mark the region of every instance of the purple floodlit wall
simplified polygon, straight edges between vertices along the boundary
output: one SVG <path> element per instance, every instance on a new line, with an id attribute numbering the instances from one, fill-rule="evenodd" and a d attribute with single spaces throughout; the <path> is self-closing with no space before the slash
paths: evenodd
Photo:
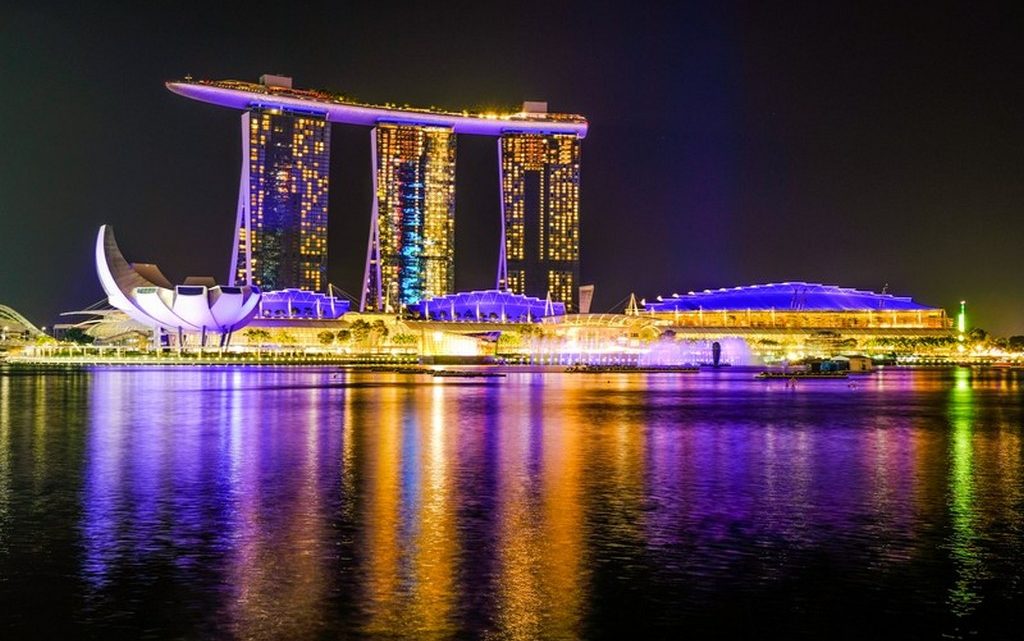
<path id="1" fill-rule="evenodd" d="M 350 301 L 321 293 L 292 288 L 263 293 L 258 305 L 257 317 L 265 318 L 312 319 L 327 319 L 331 320 L 339 318 L 349 311 L 351 305 Z"/>
<path id="2" fill-rule="evenodd" d="M 655 301 L 644 301 L 644 309 L 654 312 L 736 310 L 848 311 L 868 310 L 891 311 L 924 311 L 938 309 L 914 301 L 909 297 L 902 297 L 829 285 L 800 282 L 785 282 L 741 287 L 706 290 L 668 297 L 660 297 Z"/>
<path id="3" fill-rule="evenodd" d="M 518 322 L 537 321 L 546 316 L 563 316 L 566 312 L 564 302 L 551 302 L 549 313 L 545 313 L 549 304 L 543 299 L 496 290 L 485 290 L 451 294 L 421 301 L 409 306 L 410 310 L 419 313 L 421 317 L 436 320 L 504 320 L 508 322 Z"/>
<path id="4" fill-rule="evenodd" d="M 470 134 L 496 136 L 511 132 L 554 134 L 574 134 L 582 138 L 586 136 L 588 127 L 587 122 L 564 122 L 544 120 L 513 119 L 480 115 L 462 115 L 406 110 L 365 105 L 339 103 L 220 87 L 192 82 L 169 82 L 165 85 L 172 92 L 194 100 L 244 110 L 256 107 L 278 108 L 324 114 L 330 122 L 368 126 L 376 126 L 380 121 L 402 124 L 450 127 L 458 134 Z"/>

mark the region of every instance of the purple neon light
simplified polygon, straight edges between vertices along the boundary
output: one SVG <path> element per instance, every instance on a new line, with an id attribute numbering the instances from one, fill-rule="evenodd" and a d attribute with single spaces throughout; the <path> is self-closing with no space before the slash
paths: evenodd
<path id="1" fill-rule="evenodd" d="M 927 311 L 937 309 L 918 303 L 909 297 L 903 297 L 829 285 L 801 282 L 777 283 L 692 292 L 645 302 L 645 309 L 656 311 L 679 311 L 748 309 L 755 310 L 841 311 L 848 310 L 901 311 Z"/>
<path id="2" fill-rule="evenodd" d="M 575 134 L 582 139 L 586 136 L 588 128 L 587 121 L 569 121 L 491 118 L 479 114 L 467 115 L 436 113 L 306 99 L 282 95 L 232 89 L 191 82 L 166 82 L 167 88 L 174 93 L 198 101 L 239 109 L 247 109 L 255 105 L 322 113 L 332 122 L 368 126 L 375 126 L 382 121 L 415 125 L 448 127 L 458 134 L 469 134 L 497 136 L 507 133 Z"/>

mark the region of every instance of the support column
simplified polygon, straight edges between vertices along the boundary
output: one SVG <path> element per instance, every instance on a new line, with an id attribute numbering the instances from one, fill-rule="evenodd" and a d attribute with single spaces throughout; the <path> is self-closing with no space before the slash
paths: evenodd
<path id="1" fill-rule="evenodd" d="M 504 189 L 504 178 L 502 141 L 500 137 L 497 140 L 498 171 L 499 185 L 500 219 L 500 229 L 499 252 L 496 282 L 496 289 L 504 292 L 507 288 L 508 275 L 507 271 L 506 238 L 506 211 Z"/>
<path id="2" fill-rule="evenodd" d="M 242 157 L 241 161 L 239 191 L 230 272 L 226 282 L 233 285 L 239 285 L 238 278 L 238 265 L 241 239 L 244 235 L 245 240 L 244 255 L 244 285 L 252 286 L 251 261 L 251 243 L 250 222 L 248 213 L 250 200 L 250 177 L 249 173 L 250 161 L 250 113 L 247 111 L 242 114 L 241 121 Z"/>
<path id="3" fill-rule="evenodd" d="M 376 311 L 383 309 L 382 280 L 378 221 L 379 215 L 378 192 L 377 131 L 375 127 L 371 132 L 371 163 L 372 195 L 371 218 L 364 273 L 363 288 L 360 300 L 360 313 L 365 311 L 368 296 L 372 297 L 371 304 Z"/>

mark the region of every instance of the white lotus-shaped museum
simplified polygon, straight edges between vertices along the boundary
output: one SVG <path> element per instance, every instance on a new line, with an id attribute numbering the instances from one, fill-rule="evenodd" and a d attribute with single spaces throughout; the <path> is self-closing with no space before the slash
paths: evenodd
<path id="1" fill-rule="evenodd" d="M 98 277 L 111 305 L 119 309 L 138 322 L 176 334 L 180 343 L 184 342 L 186 333 L 199 333 L 201 345 L 206 345 L 208 332 L 221 334 L 221 345 L 226 344 L 233 332 L 245 326 L 255 314 L 261 297 L 259 288 L 252 286 L 218 286 L 211 277 L 190 277 L 182 284 L 173 286 L 155 264 L 128 263 L 117 246 L 112 227 L 103 224 L 97 236 L 95 254 Z"/>

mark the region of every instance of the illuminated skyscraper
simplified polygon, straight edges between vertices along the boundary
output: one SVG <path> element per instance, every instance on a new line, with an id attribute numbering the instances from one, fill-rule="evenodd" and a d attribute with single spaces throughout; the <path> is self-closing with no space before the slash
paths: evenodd
<path id="1" fill-rule="evenodd" d="M 262 76 L 259 84 L 235 80 L 185 80 L 166 83 L 170 91 L 194 100 L 243 110 L 243 157 L 237 228 L 231 272 L 232 280 L 269 289 L 291 287 L 316 290 L 325 288 L 329 122 L 372 127 L 373 204 L 360 310 L 396 310 L 420 301 L 454 292 L 454 204 L 455 138 L 461 134 L 499 137 L 499 171 L 502 235 L 498 264 L 498 289 L 565 303 L 568 312 L 578 311 L 580 140 L 587 135 L 588 123 L 581 115 L 549 113 L 545 102 L 526 102 L 518 112 L 490 113 L 402 108 L 358 102 L 337 93 L 293 88 L 290 77 Z"/>
<path id="2" fill-rule="evenodd" d="M 361 308 L 378 311 L 413 304 L 421 300 L 451 293 L 454 289 L 454 240 L 456 136 L 451 128 L 379 123 L 371 133 L 374 172 L 373 177 L 375 195 Z"/>
<path id="3" fill-rule="evenodd" d="M 243 159 L 231 277 L 236 285 L 256 285 L 265 290 L 292 288 L 319 291 L 326 287 L 329 159 L 330 127 L 324 115 L 253 106 L 242 115 Z"/>
<path id="4" fill-rule="evenodd" d="M 544 298 L 550 294 L 552 300 L 563 302 L 570 313 L 578 310 L 577 291 L 579 279 L 579 208 L 580 138 L 573 134 L 508 133 L 502 136 L 499 143 L 502 201 L 503 242 L 499 259 L 498 288 L 522 294 Z"/>

